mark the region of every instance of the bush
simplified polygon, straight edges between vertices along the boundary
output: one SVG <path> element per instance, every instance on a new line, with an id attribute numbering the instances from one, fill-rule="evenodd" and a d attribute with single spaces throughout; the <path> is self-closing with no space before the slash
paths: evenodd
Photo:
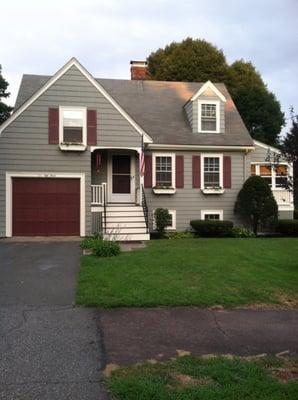
<path id="1" fill-rule="evenodd" d="M 94 236 L 88 236 L 90 237 L 85 237 L 80 243 L 80 247 L 83 249 L 92 249 L 94 245 L 98 239 Z"/>
<path id="2" fill-rule="evenodd" d="M 279 220 L 278 223 L 277 229 L 281 234 L 285 235 L 294 236 L 298 236 L 298 220 L 294 219 L 295 220 Z"/>
<path id="3" fill-rule="evenodd" d="M 224 237 L 231 236 L 231 232 L 233 227 L 233 222 L 231 221 L 208 220 L 207 220 L 193 220 L 189 223 L 199 236 L 208 237 Z"/>
<path id="4" fill-rule="evenodd" d="M 114 241 L 98 240 L 94 243 L 92 250 L 93 250 L 93 254 L 97 256 L 98 257 L 108 257 L 115 256 L 119 255 L 121 251 L 119 243 Z"/>
<path id="5" fill-rule="evenodd" d="M 162 208 L 157 208 L 155 211 L 154 215 L 156 227 L 157 233 L 158 231 L 160 238 L 164 237 L 165 229 L 170 223 L 171 220 L 170 219 L 171 217 L 169 213 L 168 209 Z"/>
<path id="6" fill-rule="evenodd" d="M 294 212 L 294 219 L 297 220 L 298 220 L 298 209 L 295 209 Z"/>
<path id="7" fill-rule="evenodd" d="M 231 236 L 235 238 L 253 238 L 257 236 L 250 230 L 246 228 L 242 227 L 233 227 L 231 231 Z"/>
<path id="8" fill-rule="evenodd" d="M 193 236 L 195 235 L 191 232 L 186 231 L 184 232 L 171 232 L 166 234 L 166 237 L 171 240 L 172 239 L 187 239 L 195 237 Z"/>
<path id="9" fill-rule="evenodd" d="M 238 194 L 235 206 L 235 212 L 241 216 L 251 227 L 254 233 L 257 234 L 258 229 L 261 224 L 266 225 L 270 224 L 273 225 L 277 221 L 278 209 L 277 203 L 267 182 L 259 176 L 252 176 L 246 180 Z"/>

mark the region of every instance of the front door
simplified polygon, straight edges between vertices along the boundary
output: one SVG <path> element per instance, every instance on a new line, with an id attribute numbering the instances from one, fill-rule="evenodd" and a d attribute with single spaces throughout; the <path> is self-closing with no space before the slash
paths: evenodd
<path id="1" fill-rule="evenodd" d="M 122 203 L 127 202 L 135 202 L 135 179 L 134 172 L 135 174 L 134 158 L 132 155 L 124 154 L 111 154 L 110 159 L 110 170 L 109 201 L 112 202 Z"/>

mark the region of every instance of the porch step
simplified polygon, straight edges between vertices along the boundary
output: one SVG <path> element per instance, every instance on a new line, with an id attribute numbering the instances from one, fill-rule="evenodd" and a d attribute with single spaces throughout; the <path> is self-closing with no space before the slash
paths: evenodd
<path id="1" fill-rule="evenodd" d="M 108 240 L 123 241 L 143 241 L 150 240 L 150 234 L 146 233 L 138 233 L 134 234 L 106 234 L 104 235 L 104 239 Z"/>
<path id="2" fill-rule="evenodd" d="M 106 208 L 106 214 L 105 225 L 106 231 L 104 237 L 109 240 L 125 241 L 140 240 L 149 240 L 150 236 L 147 230 L 145 218 L 142 206 L 130 204 L 109 204 Z"/>

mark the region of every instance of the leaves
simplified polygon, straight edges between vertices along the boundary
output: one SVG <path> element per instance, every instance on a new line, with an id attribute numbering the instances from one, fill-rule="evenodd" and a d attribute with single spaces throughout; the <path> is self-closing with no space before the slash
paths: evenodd
<path id="1" fill-rule="evenodd" d="M 273 93 L 269 91 L 260 74 L 255 68 L 251 62 L 246 62 L 242 59 L 228 65 L 224 53 L 215 46 L 204 40 L 195 40 L 191 38 L 187 38 L 180 43 L 174 42 L 164 48 L 150 54 L 147 60 L 150 79 L 172 81 L 188 81 L 205 82 L 208 80 L 215 82 L 222 82 L 226 84 L 248 130 L 253 137 L 268 144 L 276 145 L 278 140 L 278 136 L 285 122 L 284 115 L 281 111 L 280 104 Z"/>
<path id="2" fill-rule="evenodd" d="M 8 82 L 4 79 L 1 72 L 2 72 L 2 69 L 0 64 L 0 124 L 1 124 L 9 117 L 11 112 L 14 109 L 1 101 L 1 98 L 6 98 L 10 96 L 10 93 L 6 91 L 8 86 Z"/>

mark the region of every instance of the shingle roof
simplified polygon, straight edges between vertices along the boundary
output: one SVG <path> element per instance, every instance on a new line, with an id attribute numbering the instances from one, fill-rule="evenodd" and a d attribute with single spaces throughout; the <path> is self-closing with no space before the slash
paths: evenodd
<path id="1" fill-rule="evenodd" d="M 193 133 L 189 124 L 184 107 L 185 103 L 199 90 L 203 83 L 187 82 L 146 81 L 130 80 L 106 79 L 96 79 L 104 88 L 118 103 L 152 138 L 154 143 L 165 144 L 184 144 L 233 146 L 252 146 L 253 142 L 224 84 L 216 83 L 215 85 L 223 94 L 227 100 L 225 104 L 225 134 L 203 134 Z M 42 86 L 46 83 L 50 76 L 30 75 L 23 75 L 15 106 L 16 110 Z"/>

